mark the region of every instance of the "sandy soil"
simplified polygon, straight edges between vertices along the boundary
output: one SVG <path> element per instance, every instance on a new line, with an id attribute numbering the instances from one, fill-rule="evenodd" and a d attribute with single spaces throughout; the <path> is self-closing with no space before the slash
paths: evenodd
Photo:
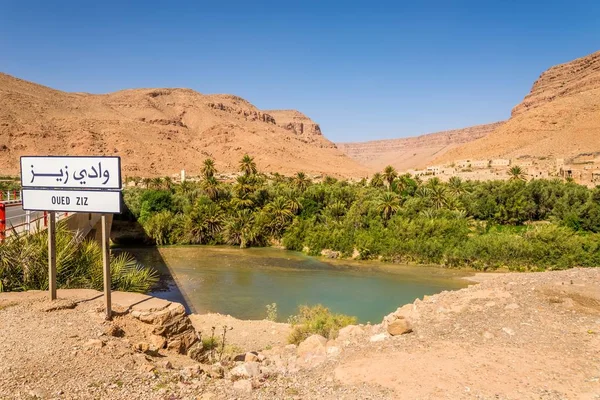
<path id="1" fill-rule="evenodd" d="M 358 326 L 352 336 L 346 333 L 327 345 L 340 351 L 328 357 L 304 357 L 293 348 L 283 347 L 289 326 L 265 321 L 241 321 L 218 315 L 192 316 L 195 325 L 203 331 L 212 326 L 226 324 L 234 327 L 227 339 L 244 350 L 263 350 L 267 358 L 263 363 L 270 372 L 254 378 L 252 392 L 240 391 L 230 379 L 214 379 L 194 372 L 195 363 L 186 357 L 163 351 L 155 357 L 131 349 L 142 329 L 141 322 L 124 315 L 112 321 L 126 332 L 122 338 L 105 334 L 110 323 L 103 321 L 101 299 L 77 304 L 71 302 L 55 303 L 19 295 L 0 294 L 0 399 L 45 398 L 70 399 L 82 398 L 217 399 L 471 399 L 600 399 L 600 269 L 574 269 L 569 271 L 489 276 L 481 283 L 459 290 L 428 297 L 408 306 L 413 333 L 390 337 L 383 326 Z"/>

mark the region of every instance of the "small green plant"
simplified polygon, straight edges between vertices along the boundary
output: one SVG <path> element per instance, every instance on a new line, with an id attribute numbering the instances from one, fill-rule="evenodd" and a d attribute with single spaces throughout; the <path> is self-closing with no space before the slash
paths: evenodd
<path id="1" fill-rule="evenodd" d="M 299 313 L 293 318 L 291 318 L 293 329 L 288 339 L 289 343 L 298 344 L 313 334 L 317 334 L 331 339 L 336 338 L 340 328 L 356 323 L 356 317 L 340 314 L 335 314 L 321 304 L 310 307 L 305 305 L 299 307 Z"/>
<path id="2" fill-rule="evenodd" d="M 278 316 L 278 312 L 277 303 L 266 304 L 266 311 L 267 315 L 266 319 L 270 321 L 276 321 Z"/>

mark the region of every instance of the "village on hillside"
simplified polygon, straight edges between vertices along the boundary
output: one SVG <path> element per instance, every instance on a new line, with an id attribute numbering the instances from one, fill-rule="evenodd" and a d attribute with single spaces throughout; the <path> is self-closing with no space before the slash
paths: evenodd
<path id="1" fill-rule="evenodd" d="M 600 183 L 600 154 L 583 154 L 569 159 L 559 158 L 552 159 L 543 157 L 544 158 L 523 157 L 515 159 L 506 159 L 502 158 L 492 159 L 469 159 L 457 160 L 449 164 L 428 166 L 424 169 L 412 169 L 405 171 L 413 175 L 426 179 L 436 176 L 442 180 L 446 180 L 453 176 L 474 180 L 502 180 L 510 178 L 509 170 L 518 165 L 522 170 L 526 179 L 547 179 L 556 178 L 567 179 L 592 188 Z"/>

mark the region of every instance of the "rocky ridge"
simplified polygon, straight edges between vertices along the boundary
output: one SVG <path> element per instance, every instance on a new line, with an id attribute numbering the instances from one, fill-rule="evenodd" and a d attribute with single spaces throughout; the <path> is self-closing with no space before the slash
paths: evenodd
<path id="1" fill-rule="evenodd" d="M 519 105 L 513 109 L 511 118 L 503 125 L 489 135 L 451 150 L 432 161 L 441 164 L 463 159 L 479 159 L 506 158 L 510 159 L 527 158 L 547 159 L 562 158 L 567 161 L 580 155 L 600 154 L 600 141 L 597 134 L 600 129 L 600 51 L 586 56 L 551 68 L 544 72 L 534 84 L 530 92 Z"/>
<path id="2" fill-rule="evenodd" d="M 416 137 L 348 143 L 337 143 L 338 148 L 350 157 L 375 171 L 381 171 L 385 166 L 390 165 L 401 171 L 427 167 L 436 158 L 452 149 L 486 136 L 501 126 L 503 121 L 489 124 L 480 125 L 459 129 L 421 135 Z"/>
<path id="3" fill-rule="evenodd" d="M 198 174 L 203 160 L 209 156 L 215 159 L 217 168 L 223 172 L 236 172 L 238 160 L 246 153 L 254 156 L 260 170 L 290 174 L 302 171 L 314 175 L 328 174 L 349 177 L 362 174 L 365 169 L 339 151 L 322 135 L 318 125 L 305 116 L 295 111 L 263 111 L 238 96 L 217 94 L 207 95 L 188 89 L 134 89 L 99 95 L 84 93 L 66 93 L 0 73 L 0 171 L 5 174 L 17 174 L 19 156 L 40 154 L 59 155 L 121 155 L 125 176 L 162 176 L 174 174 L 185 168 L 189 175 Z"/>

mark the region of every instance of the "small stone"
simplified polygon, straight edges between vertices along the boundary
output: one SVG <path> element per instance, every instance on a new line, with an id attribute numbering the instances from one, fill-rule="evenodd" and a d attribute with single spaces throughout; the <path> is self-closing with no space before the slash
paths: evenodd
<path id="1" fill-rule="evenodd" d="M 118 337 L 122 337 L 126 335 L 122 328 L 115 324 L 111 324 L 105 329 L 104 334 L 108 336 Z"/>
<path id="2" fill-rule="evenodd" d="M 233 383 L 233 389 L 242 392 L 248 393 L 252 392 L 253 386 L 252 388 L 252 383 L 250 380 L 244 379 L 243 380 L 239 380 Z"/>
<path id="3" fill-rule="evenodd" d="M 255 354 L 251 352 L 249 352 L 245 354 L 244 361 L 247 362 L 253 362 L 258 361 L 258 356 Z"/>
<path id="4" fill-rule="evenodd" d="M 90 339 L 83 345 L 85 349 L 86 348 L 89 349 L 96 348 L 98 349 L 103 347 L 104 346 L 104 342 L 102 340 L 98 339 Z"/>
<path id="5" fill-rule="evenodd" d="M 294 344 L 289 344 L 284 347 L 284 349 L 287 351 L 296 351 L 297 346 Z"/>
<path id="6" fill-rule="evenodd" d="M 409 333 L 413 331 L 411 323 L 407 319 L 399 318 L 387 325 L 387 331 L 390 335 L 395 336 L 404 334 Z"/>
<path id="7" fill-rule="evenodd" d="M 260 353 L 257 356 L 258 361 L 260 362 L 264 362 L 266 360 L 266 356 L 264 354 Z"/>
<path id="8" fill-rule="evenodd" d="M 152 372 L 156 370 L 156 367 L 154 365 L 150 364 L 146 364 L 142 366 L 142 370 L 145 372 Z"/>
<path id="9" fill-rule="evenodd" d="M 237 379 L 251 378 L 260 375 L 260 365 L 256 362 L 247 362 L 232 369 L 231 369 L 230 373 L 232 378 Z"/>
<path id="10" fill-rule="evenodd" d="M 483 335 L 485 339 L 490 339 L 494 338 L 494 335 L 488 331 L 485 331 Z"/>
<path id="11" fill-rule="evenodd" d="M 224 378 L 225 373 L 224 369 L 221 365 L 217 364 L 211 366 L 207 373 L 210 377 L 216 379 L 220 379 Z"/>
<path id="12" fill-rule="evenodd" d="M 341 353 L 341 349 L 339 347 L 335 346 L 330 346 L 332 347 L 327 347 L 327 356 L 330 357 L 334 357 L 340 354 Z"/>
<path id="13" fill-rule="evenodd" d="M 388 336 L 388 334 L 384 333 L 379 333 L 381 334 L 377 334 L 370 337 L 369 341 L 372 342 L 380 342 L 386 340 Z"/>
<path id="14" fill-rule="evenodd" d="M 162 367 L 165 369 L 173 369 L 173 366 L 171 362 L 167 360 L 162 363 Z"/>
<path id="15" fill-rule="evenodd" d="M 514 310 L 519 308 L 519 305 L 515 303 L 512 303 L 505 306 L 505 310 Z"/>
<path id="16" fill-rule="evenodd" d="M 507 335 L 511 336 L 514 336 L 515 334 L 514 330 L 510 328 L 506 327 L 505 327 L 501 329 L 503 330 L 503 333 L 504 331 Z"/>
<path id="17" fill-rule="evenodd" d="M 38 388 L 31 390 L 29 393 L 30 396 L 35 399 L 44 399 L 48 397 L 47 393 L 42 389 L 41 388 Z"/>

